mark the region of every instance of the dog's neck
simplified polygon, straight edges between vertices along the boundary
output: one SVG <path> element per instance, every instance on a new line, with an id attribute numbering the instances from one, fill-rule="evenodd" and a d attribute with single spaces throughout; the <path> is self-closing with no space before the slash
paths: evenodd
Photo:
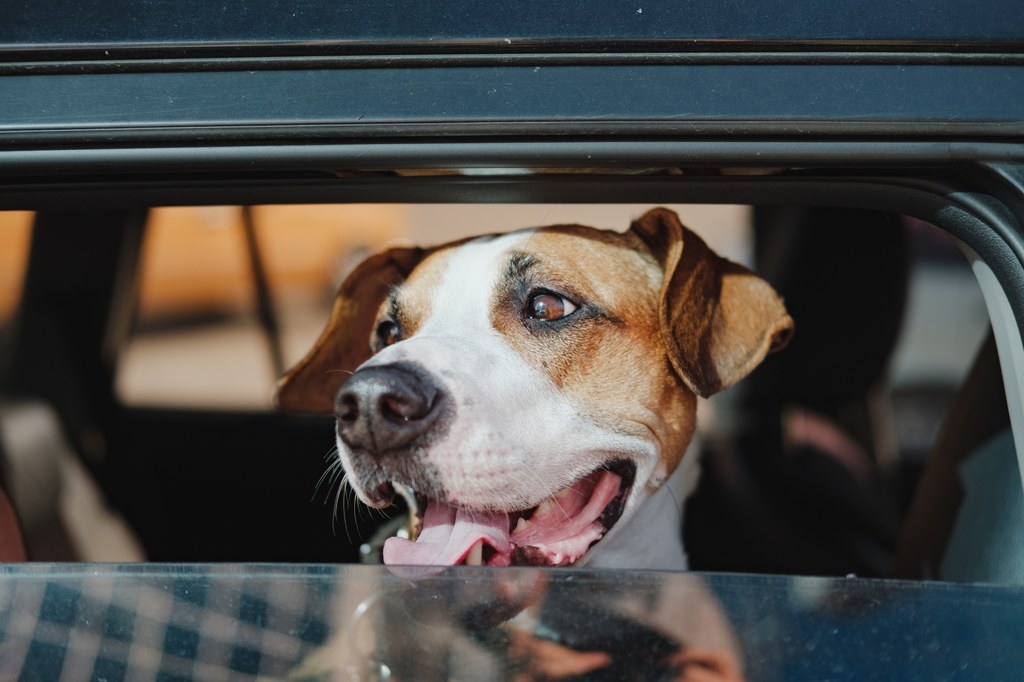
<path id="1" fill-rule="evenodd" d="M 683 504 L 695 487 L 699 476 L 699 448 L 692 445 L 669 480 L 641 505 L 634 516 L 621 526 L 617 526 L 592 552 L 586 564 L 588 568 L 614 569 L 687 570 L 688 564 L 682 541 Z"/>

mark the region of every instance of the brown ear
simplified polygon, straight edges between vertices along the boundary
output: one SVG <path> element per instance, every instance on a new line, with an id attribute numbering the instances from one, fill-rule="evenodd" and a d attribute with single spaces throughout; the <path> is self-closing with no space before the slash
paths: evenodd
<path id="1" fill-rule="evenodd" d="M 631 224 L 630 231 L 645 243 L 661 265 L 664 273 L 659 300 L 661 333 L 671 362 L 678 375 L 698 396 L 707 397 L 734 384 L 756 367 L 768 353 L 785 347 L 792 333 L 793 323 L 778 295 L 768 283 L 745 268 L 718 256 L 694 233 L 683 226 L 675 212 L 656 207 Z"/>
<path id="2" fill-rule="evenodd" d="M 274 399 L 275 404 L 280 410 L 309 413 L 329 414 L 333 411 L 335 396 L 342 383 L 371 355 L 370 338 L 379 308 L 394 286 L 402 282 L 421 260 L 427 251 L 419 248 L 394 248 L 370 257 L 359 265 L 347 278 L 338 290 L 329 322 L 310 352 L 279 381 Z"/>

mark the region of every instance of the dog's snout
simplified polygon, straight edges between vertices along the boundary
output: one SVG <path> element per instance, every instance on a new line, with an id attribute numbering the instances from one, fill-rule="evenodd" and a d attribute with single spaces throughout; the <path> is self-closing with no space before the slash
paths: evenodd
<path id="1" fill-rule="evenodd" d="M 438 416 L 442 393 L 433 381 L 399 364 L 363 369 L 352 375 L 339 390 L 335 404 L 338 433 L 343 442 L 351 447 L 375 453 L 382 453 L 406 445 L 429 430 Z"/>

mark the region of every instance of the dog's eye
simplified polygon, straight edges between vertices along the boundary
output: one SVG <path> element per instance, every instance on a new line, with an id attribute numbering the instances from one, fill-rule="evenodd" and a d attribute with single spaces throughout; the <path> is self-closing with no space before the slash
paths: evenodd
<path id="1" fill-rule="evenodd" d="M 553 321 L 567 316 L 578 308 L 575 304 L 563 297 L 547 292 L 542 292 L 533 295 L 529 300 L 527 307 L 527 313 L 530 318 L 545 321 Z"/>
<path id="2" fill-rule="evenodd" d="M 400 326 L 395 322 L 390 320 L 385 320 L 378 325 L 376 333 L 381 347 L 386 347 L 394 344 L 402 339 Z"/>

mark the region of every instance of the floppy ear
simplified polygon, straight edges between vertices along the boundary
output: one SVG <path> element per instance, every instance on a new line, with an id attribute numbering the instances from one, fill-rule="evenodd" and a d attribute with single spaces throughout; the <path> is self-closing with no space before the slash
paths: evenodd
<path id="1" fill-rule="evenodd" d="M 393 248 L 370 257 L 359 265 L 346 279 L 337 292 L 329 322 L 312 349 L 297 365 L 287 372 L 278 383 L 274 401 L 278 408 L 285 411 L 326 414 L 333 412 L 336 393 L 351 373 L 371 356 L 370 339 L 379 308 L 394 286 L 402 282 L 423 258 L 427 251 L 420 248 Z"/>
<path id="2" fill-rule="evenodd" d="M 660 294 L 659 307 L 661 333 L 674 369 L 687 386 L 699 396 L 707 397 L 734 384 L 756 367 L 768 353 L 785 347 L 792 333 L 793 323 L 778 295 L 768 283 L 744 267 L 720 257 L 712 251 L 700 237 L 683 226 L 675 212 L 656 207 L 631 224 L 630 231 L 644 242 L 661 265 L 664 273 Z"/>

